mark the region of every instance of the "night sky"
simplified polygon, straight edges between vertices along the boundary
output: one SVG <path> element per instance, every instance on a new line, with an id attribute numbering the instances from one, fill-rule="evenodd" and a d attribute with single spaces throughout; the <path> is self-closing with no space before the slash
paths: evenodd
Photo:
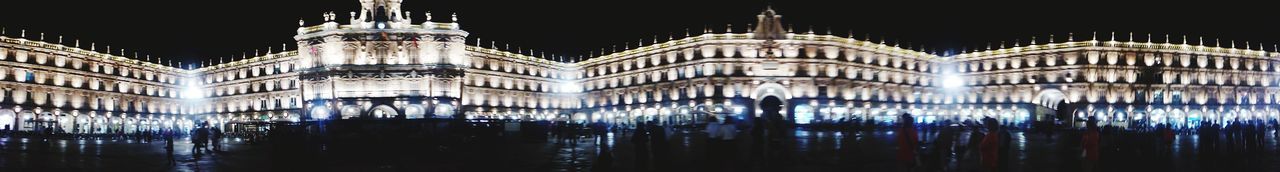
<path id="1" fill-rule="evenodd" d="M 1057 34 L 1057 41 L 1063 41 L 1068 32 L 1076 32 L 1077 39 L 1087 39 L 1091 31 L 1100 31 L 1100 39 L 1108 39 L 1111 31 L 1119 32 L 1118 40 L 1128 39 L 1128 32 L 1137 32 L 1137 40 L 1145 41 L 1147 32 L 1155 33 L 1157 41 L 1163 41 L 1164 33 L 1189 34 L 1194 45 L 1196 36 L 1205 36 L 1209 45 L 1213 39 L 1236 40 L 1241 48 L 1247 39 L 1257 48 L 1257 42 L 1265 43 L 1268 50 L 1280 39 L 1280 19 L 1262 4 L 1234 3 L 1215 4 L 1211 1 L 1183 4 L 1171 2 L 1093 2 L 1081 1 L 949 3 L 905 1 L 828 1 L 794 0 L 767 2 L 763 0 L 660 0 L 626 1 L 491 1 L 472 0 L 453 1 L 405 0 L 403 9 L 413 12 L 415 24 L 425 19 L 424 12 L 432 11 L 437 21 L 447 21 L 449 13 L 458 12 L 464 30 L 470 31 L 469 45 L 480 37 L 486 46 L 492 41 L 567 56 L 585 55 L 589 51 L 629 42 L 633 45 L 642 38 L 648 44 L 656 34 L 663 41 L 671 32 L 681 37 L 687 27 L 696 35 L 707 25 L 717 32 L 724 32 L 726 24 L 732 24 L 741 33 L 766 4 L 770 4 L 798 31 L 808 31 L 811 24 L 817 33 L 831 32 L 844 37 L 851 29 L 860 40 L 868 33 L 873 40 L 888 39 L 890 43 L 899 42 L 938 51 L 958 51 L 1005 41 L 1010 45 L 1017 38 L 1025 45 L 1034 34 L 1044 43 L 1048 34 Z M 293 40 L 299 19 L 305 19 L 310 26 L 320 22 L 322 12 L 335 11 L 344 24 L 350 12 L 360 8 L 356 0 L 231 0 L 199 1 L 167 0 L 87 1 L 41 0 L 31 1 L 3 2 L 0 12 L 0 26 L 7 28 L 7 36 L 16 37 L 20 29 L 27 29 L 29 39 L 35 39 L 41 31 L 51 43 L 59 35 L 65 35 L 67 44 L 78 38 L 84 46 L 96 41 L 100 48 L 110 44 L 114 52 L 125 47 L 131 57 L 134 51 L 168 59 L 182 59 L 188 63 L 247 53 L 270 46 L 278 51 L 283 43 L 294 49 Z M 1174 42 L 1181 42 L 1181 36 L 1174 36 Z"/>

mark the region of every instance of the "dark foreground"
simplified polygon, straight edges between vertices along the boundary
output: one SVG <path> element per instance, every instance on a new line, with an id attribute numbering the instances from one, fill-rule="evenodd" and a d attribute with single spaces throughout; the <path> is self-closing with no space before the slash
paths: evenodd
<path id="1" fill-rule="evenodd" d="M 0 171 L 898 171 L 895 158 L 894 133 L 889 131 L 846 133 L 834 131 L 814 131 L 799 129 L 786 141 L 777 143 L 757 142 L 746 133 L 730 143 L 707 143 L 706 134 L 698 131 L 676 130 L 670 133 L 669 151 L 653 152 L 651 158 L 637 159 L 637 151 L 651 151 L 638 149 L 625 133 L 610 133 L 602 146 L 591 136 L 560 144 L 553 138 L 532 137 L 516 132 L 494 132 L 503 134 L 470 136 L 448 141 L 428 141 L 423 138 L 398 138 L 387 136 L 362 136 L 367 142 L 335 142 L 323 145 L 308 143 L 274 142 L 249 143 L 237 138 L 225 139 L 225 150 L 193 157 L 189 140 L 180 139 L 171 163 L 162 141 L 142 142 L 130 140 L 88 139 L 84 140 L 9 138 L 0 138 Z M 1118 139 L 1104 140 L 1100 171 L 1280 171 L 1275 137 L 1268 135 L 1263 151 L 1246 151 L 1229 148 L 1202 154 L 1197 149 L 1196 135 L 1183 134 L 1177 136 L 1168 153 L 1156 148 L 1136 148 Z M 1044 135 L 1013 131 L 1008 171 L 1081 171 L 1078 136 L 1060 135 L 1051 140 Z M 950 163 L 944 166 L 944 171 L 976 171 L 977 155 L 953 154 Z M 967 132 L 962 132 L 960 141 L 967 141 Z M 711 145 L 731 148 L 717 149 Z"/>

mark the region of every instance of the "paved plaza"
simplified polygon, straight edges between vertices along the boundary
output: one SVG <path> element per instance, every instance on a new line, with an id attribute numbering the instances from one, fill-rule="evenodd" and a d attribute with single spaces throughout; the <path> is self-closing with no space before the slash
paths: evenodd
<path id="1" fill-rule="evenodd" d="M 729 151 L 719 151 L 706 141 L 704 133 L 676 129 L 671 135 L 669 153 L 652 153 L 653 158 L 638 160 L 635 145 L 625 133 L 611 133 L 601 146 L 593 138 L 585 137 L 560 144 L 556 139 L 522 136 L 515 132 L 469 137 L 456 146 L 432 146 L 443 142 L 414 140 L 396 143 L 391 139 L 375 140 L 370 143 L 336 143 L 324 146 L 302 143 L 265 142 L 252 144 L 240 139 L 225 139 L 225 150 L 193 157 L 189 140 L 177 140 L 175 155 L 171 165 L 162 141 L 144 142 L 129 140 L 53 140 L 45 142 L 22 138 L 0 138 L 0 171 L 405 171 L 896 171 L 895 146 L 892 132 L 849 133 L 799 130 L 794 133 L 794 139 L 778 144 L 756 143 L 748 136 L 741 137 L 733 143 L 719 144 L 735 147 Z M 1196 149 L 1196 135 L 1179 135 L 1169 154 L 1127 147 L 1118 140 L 1103 140 L 1102 171 L 1274 171 L 1278 168 L 1275 138 L 1269 138 L 1264 152 L 1217 151 L 1212 155 L 1201 155 Z M 1052 142 L 1042 134 L 1013 132 L 1012 159 L 1008 171 L 1080 171 L 1079 146 L 1069 135 L 1059 135 Z M 949 171 L 973 171 L 977 158 L 961 154 L 945 168 Z M 960 142 L 966 141 L 967 133 L 962 133 Z M 607 152 L 602 156 L 601 149 L 612 150 Z"/>

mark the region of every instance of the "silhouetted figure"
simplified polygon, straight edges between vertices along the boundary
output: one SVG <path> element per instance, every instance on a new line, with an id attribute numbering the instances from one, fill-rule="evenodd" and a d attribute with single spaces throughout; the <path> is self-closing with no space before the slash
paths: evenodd
<path id="1" fill-rule="evenodd" d="M 999 150 L 1001 145 L 999 136 L 1001 135 L 999 132 L 1000 125 L 996 119 L 987 117 L 983 119 L 983 123 L 986 127 L 987 134 L 983 138 L 979 146 L 979 151 L 981 155 L 981 161 L 983 171 L 994 172 L 999 170 L 999 155 L 1000 157 Z"/>
<path id="2" fill-rule="evenodd" d="M 1082 171 L 1089 172 L 1096 170 L 1099 158 L 1099 149 L 1100 135 L 1099 130 L 1097 124 L 1096 118 L 1090 117 L 1087 123 L 1087 128 L 1081 140 L 1081 145 L 1083 149 L 1084 162 L 1083 163 Z"/>
<path id="3" fill-rule="evenodd" d="M 201 155 L 202 151 L 208 143 L 209 133 L 206 127 L 209 126 L 205 123 L 192 130 L 194 130 L 192 134 L 193 136 L 192 140 L 193 144 L 193 154 L 197 156 Z"/>
<path id="4" fill-rule="evenodd" d="M 635 161 L 635 169 L 638 171 L 646 171 L 648 166 L 649 152 L 648 141 L 649 143 L 649 133 L 646 125 L 640 124 L 635 126 L 636 128 L 632 137 L 632 142 L 634 147 Z"/>
<path id="5" fill-rule="evenodd" d="M 1009 154 L 1011 150 L 1012 136 L 1007 125 L 999 127 L 999 140 L 1000 144 L 997 158 L 999 159 L 997 170 L 1000 171 L 1008 171 L 1010 166 L 1009 163 L 1011 163 L 1010 157 L 1013 156 Z"/>
<path id="6" fill-rule="evenodd" d="M 221 142 L 224 136 L 222 130 L 221 130 L 217 127 L 210 127 L 212 139 L 211 138 L 211 143 L 214 151 L 222 151 L 222 144 Z"/>
<path id="7" fill-rule="evenodd" d="M 899 124 L 896 132 L 897 134 L 896 142 L 898 146 L 897 159 L 900 171 L 913 171 L 916 166 L 916 150 L 918 147 L 919 142 L 914 123 L 914 118 L 908 113 L 904 113 L 899 118 Z"/>
<path id="8" fill-rule="evenodd" d="M 649 130 L 651 141 L 650 147 L 655 161 L 655 165 L 657 170 L 667 170 L 666 168 L 669 161 L 669 152 L 670 150 L 666 132 L 664 127 L 657 125 L 657 122 L 650 121 L 647 128 Z"/>
<path id="9" fill-rule="evenodd" d="M 943 126 L 937 137 L 934 141 L 931 156 L 930 164 L 927 171 L 948 171 L 947 167 L 951 159 L 951 157 L 957 136 L 956 126 Z M 950 123 L 950 121 L 944 121 L 943 124 L 946 125 Z"/>
<path id="10" fill-rule="evenodd" d="M 166 131 L 164 135 L 165 143 L 165 147 L 167 154 L 167 160 L 169 165 L 171 166 L 176 165 L 176 161 L 174 151 L 175 151 L 174 134 L 174 133 L 171 129 L 170 131 Z"/>

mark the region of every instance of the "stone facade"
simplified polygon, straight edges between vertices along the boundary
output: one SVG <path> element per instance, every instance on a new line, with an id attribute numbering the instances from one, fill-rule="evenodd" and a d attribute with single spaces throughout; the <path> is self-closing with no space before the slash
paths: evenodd
<path id="1" fill-rule="evenodd" d="M 762 13 L 756 27 L 743 32 L 707 33 L 643 45 L 578 61 L 555 61 L 489 46 L 467 45 L 467 34 L 454 15 L 447 23 L 429 18 L 417 24 L 400 9 L 398 0 L 361 0 L 362 11 L 353 12 L 347 24 L 339 24 L 336 13 L 326 13 L 323 24 L 301 25 L 296 36 L 298 50 L 277 52 L 194 69 L 182 69 L 95 51 L 20 37 L 0 37 L 0 124 L 23 130 L 56 127 L 68 132 L 100 133 L 183 127 L 206 121 L 219 125 L 242 122 L 378 119 L 463 118 L 472 119 L 604 121 L 629 124 L 639 120 L 656 120 L 668 123 L 694 123 L 713 115 L 743 119 L 762 117 L 804 123 L 856 118 L 890 122 L 900 113 L 914 113 L 921 122 L 971 120 L 989 116 L 1013 124 L 1056 119 L 1073 123 L 1094 115 L 1110 126 L 1164 123 L 1190 127 L 1201 121 L 1224 121 L 1278 118 L 1276 76 L 1279 54 L 1260 50 L 1170 43 L 1086 40 L 1055 41 L 944 56 L 831 34 L 801 33 L 782 30 L 781 17 L 769 9 Z M 771 97 L 784 101 L 781 116 L 762 116 L 761 101 Z"/>

